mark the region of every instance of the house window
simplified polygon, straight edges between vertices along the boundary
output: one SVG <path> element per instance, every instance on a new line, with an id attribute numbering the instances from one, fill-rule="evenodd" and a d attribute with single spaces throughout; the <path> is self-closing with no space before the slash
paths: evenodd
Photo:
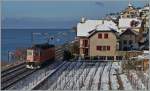
<path id="1" fill-rule="evenodd" d="M 102 46 L 97 46 L 96 49 L 100 51 L 102 50 Z"/>
<path id="2" fill-rule="evenodd" d="M 123 44 L 127 44 L 127 40 L 125 40 L 124 39 Z"/>
<path id="3" fill-rule="evenodd" d="M 104 35 L 105 40 L 106 39 L 108 38 L 108 34 L 106 32 Z"/>
<path id="4" fill-rule="evenodd" d="M 122 60 L 123 58 L 123 56 L 116 56 L 116 60 Z"/>
<path id="5" fill-rule="evenodd" d="M 129 14 L 128 16 L 127 14 L 127 18 L 130 18 Z"/>
<path id="6" fill-rule="evenodd" d="M 114 60 L 114 56 L 107 56 L 107 60 Z"/>
<path id="7" fill-rule="evenodd" d="M 108 50 L 109 51 L 110 50 L 110 46 L 96 46 L 96 50 L 101 51 L 107 51 Z"/>
<path id="8" fill-rule="evenodd" d="M 107 46 L 107 50 L 109 51 L 110 50 L 110 46 Z"/>
<path id="9" fill-rule="evenodd" d="M 133 42 L 132 40 L 129 40 L 129 41 L 130 46 Z"/>
<path id="10" fill-rule="evenodd" d="M 88 46 L 88 40 L 83 40 L 83 46 L 86 47 Z"/>
<path id="11" fill-rule="evenodd" d="M 103 46 L 103 50 L 106 51 L 106 46 Z"/>
<path id="12" fill-rule="evenodd" d="M 100 56 L 99 59 L 102 60 L 106 60 L 106 56 Z"/>
<path id="13" fill-rule="evenodd" d="M 98 34 L 98 38 L 101 39 L 102 38 L 102 34 L 100 34 L 102 33 Z"/>

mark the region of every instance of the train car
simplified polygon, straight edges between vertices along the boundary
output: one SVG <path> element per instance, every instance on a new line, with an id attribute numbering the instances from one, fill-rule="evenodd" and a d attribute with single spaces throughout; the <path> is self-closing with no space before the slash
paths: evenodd
<path id="1" fill-rule="evenodd" d="M 26 64 L 26 68 L 33 69 L 41 68 L 41 67 L 54 61 L 55 59 L 55 46 L 54 45 L 46 44 L 48 43 L 44 44 L 37 44 L 32 47 L 27 49 L 27 57 Z"/>

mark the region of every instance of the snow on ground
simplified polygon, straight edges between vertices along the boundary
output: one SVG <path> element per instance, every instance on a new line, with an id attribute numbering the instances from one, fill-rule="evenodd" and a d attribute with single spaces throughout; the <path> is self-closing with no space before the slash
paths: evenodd
<path id="1" fill-rule="evenodd" d="M 116 76 L 116 72 L 114 66 L 116 65 L 112 64 L 111 72 L 110 73 L 110 77 L 112 90 L 117 90 L 119 87 L 118 81 Z"/>
<path id="2" fill-rule="evenodd" d="M 117 75 L 120 77 L 123 84 L 123 86 L 124 90 L 128 90 L 139 89 L 144 90 L 148 88 L 143 84 L 143 82 L 142 81 L 135 72 L 130 72 L 130 75 L 126 75 L 125 73 L 122 73 L 121 63 L 119 62 L 113 62 L 111 67 L 111 62 L 86 62 L 79 61 L 75 62 L 64 62 L 64 65 L 55 73 L 51 76 L 50 77 L 47 82 L 48 85 L 44 85 L 40 87 L 40 89 L 59 90 L 109 90 L 111 86 L 112 91 L 113 90 L 118 90 L 118 89 L 120 85 L 118 82 L 116 70 L 119 74 Z M 30 75 L 21 81 L 15 84 L 11 89 L 24 90 L 32 88 L 35 85 L 50 74 L 51 72 L 55 70 L 56 69 L 52 69 L 51 70 L 52 66 L 48 66 L 50 67 L 43 68 L 31 75 Z M 144 81 L 149 79 L 148 75 L 146 73 L 144 74 L 143 75 Z M 59 64 L 62 64 L 62 62 L 58 63 L 54 63 L 53 66 L 55 66 Z M 131 76 L 132 74 L 132 80 L 134 79 L 134 81 L 131 81 L 131 79 L 127 76 Z M 110 84 L 109 81 L 109 77 L 110 79 Z"/>
<path id="3" fill-rule="evenodd" d="M 99 81 L 100 77 L 100 73 L 102 72 L 104 64 L 100 64 L 98 67 L 98 69 L 93 80 L 93 82 L 91 88 L 93 90 L 98 90 Z"/>
<path id="4" fill-rule="evenodd" d="M 127 80 L 127 76 L 125 74 L 121 74 L 120 76 L 123 84 L 124 90 L 132 90 L 133 89 L 128 79 Z"/>
<path id="5" fill-rule="evenodd" d="M 135 71 L 130 71 L 129 74 L 131 82 L 135 87 L 136 89 L 145 90 L 146 90 L 146 88 L 142 82 L 140 78 L 139 80 L 139 78 Z"/>
<path id="6" fill-rule="evenodd" d="M 85 84 L 83 83 L 86 77 L 89 72 L 89 68 L 88 70 L 87 65 L 86 63 L 82 63 L 84 64 L 83 68 L 80 69 L 82 69 L 81 72 L 80 76 L 77 78 L 75 77 L 76 82 L 75 80 L 76 84 L 75 83 L 73 88 L 77 90 L 81 90 L 79 89 Z"/>
<path id="7" fill-rule="evenodd" d="M 92 81 L 95 75 L 97 69 L 99 65 L 97 62 L 94 66 L 96 67 L 91 67 L 91 69 L 87 77 L 86 78 L 86 79 L 82 88 L 80 89 L 85 90 L 91 89 L 90 88 L 91 86 L 93 81 Z"/>
<path id="8" fill-rule="evenodd" d="M 100 90 L 109 90 L 109 74 L 110 64 L 109 64 L 105 66 L 101 79 L 101 83 Z"/>
<path id="9" fill-rule="evenodd" d="M 69 72 L 68 76 L 65 77 L 68 78 L 66 82 L 63 87 L 64 90 L 69 89 L 71 88 L 72 90 L 72 88 L 73 82 L 72 84 L 73 80 L 73 78 L 76 74 L 78 77 L 79 72 L 75 72 L 75 70 L 76 70 L 81 66 L 81 62 L 80 65 L 78 62 L 75 67 Z"/>
<path id="10" fill-rule="evenodd" d="M 56 89 L 61 89 L 62 86 L 63 88 L 65 84 L 67 79 L 66 78 L 66 77 L 71 69 L 77 64 L 75 63 L 73 63 L 69 65 L 68 66 L 66 70 L 62 72 L 62 75 L 58 77 L 58 81 L 57 79 L 56 82 L 49 88 Z M 59 85 L 58 86 L 58 84 L 59 84 Z"/>

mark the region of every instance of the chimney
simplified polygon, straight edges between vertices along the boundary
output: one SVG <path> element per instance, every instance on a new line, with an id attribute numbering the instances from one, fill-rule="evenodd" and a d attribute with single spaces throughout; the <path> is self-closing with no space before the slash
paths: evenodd
<path id="1" fill-rule="evenodd" d="M 102 24 L 104 24 L 104 18 L 102 21 Z"/>
<path id="2" fill-rule="evenodd" d="M 81 19 L 81 23 L 85 23 L 86 19 L 87 18 L 83 17 Z"/>

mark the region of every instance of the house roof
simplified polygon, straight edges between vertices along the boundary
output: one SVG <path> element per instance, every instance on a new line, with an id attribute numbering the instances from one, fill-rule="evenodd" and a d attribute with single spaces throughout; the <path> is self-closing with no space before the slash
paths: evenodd
<path id="1" fill-rule="evenodd" d="M 88 38 L 89 37 L 90 37 L 96 33 L 99 32 L 111 32 L 115 33 L 116 37 L 118 36 L 116 31 L 112 28 L 110 28 L 112 27 L 107 25 L 107 24 L 101 24 L 97 26 L 96 29 L 93 30 L 89 32 Z"/>
<path id="2" fill-rule="evenodd" d="M 111 31 L 111 30 L 110 26 L 109 26 L 105 24 L 101 24 L 96 27 L 96 31 Z"/>
<path id="3" fill-rule="evenodd" d="M 131 28 L 132 26 L 131 27 L 131 22 L 134 21 L 138 23 L 136 27 L 133 28 L 137 28 L 141 27 L 141 24 L 142 20 L 135 18 L 122 18 L 120 19 L 119 20 L 119 28 Z"/>
<path id="4" fill-rule="evenodd" d="M 150 9 L 150 7 L 148 6 L 146 6 L 144 7 L 140 9 L 139 8 L 139 12 L 144 11 L 149 11 Z"/>
<path id="5" fill-rule="evenodd" d="M 125 30 L 125 31 L 120 34 L 120 36 L 124 35 L 125 34 L 131 34 L 136 35 L 140 34 L 136 31 L 129 28 Z"/>
<path id="6" fill-rule="evenodd" d="M 109 27 L 117 31 L 118 31 L 118 29 L 116 25 L 113 21 L 109 20 L 85 20 L 85 22 L 82 22 L 81 24 L 81 22 L 77 24 L 77 36 L 89 36 L 89 32 L 90 32 L 95 29 L 99 26 L 100 27 L 99 25 L 104 24 L 108 26 L 111 26 Z"/>

